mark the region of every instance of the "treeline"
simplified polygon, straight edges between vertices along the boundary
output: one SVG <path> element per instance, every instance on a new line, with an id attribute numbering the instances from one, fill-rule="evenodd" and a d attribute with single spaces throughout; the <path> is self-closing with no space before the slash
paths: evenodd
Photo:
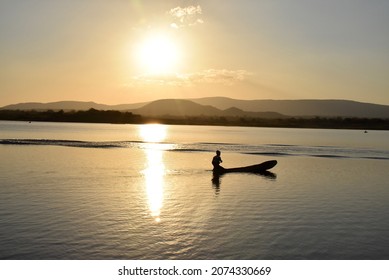
<path id="1" fill-rule="evenodd" d="M 92 109 L 85 111 L 56 111 L 50 110 L 44 111 L 4 110 L 0 110 L 0 120 L 31 121 L 64 122 L 108 123 L 129 124 L 140 124 L 153 122 L 155 123 L 170 124 L 193 125 L 209 125 L 232 126 L 274 127 L 301 128 L 355 129 L 370 130 L 389 130 L 389 119 L 369 118 L 318 117 L 304 117 L 299 118 L 295 117 L 274 119 L 262 118 L 238 117 L 211 117 L 209 116 L 185 117 L 163 116 L 154 118 L 150 117 L 146 117 L 129 112 L 125 112 L 110 110 L 107 111 L 101 110 Z"/>
<path id="2" fill-rule="evenodd" d="M 210 117 L 201 116 L 197 117 L 173 118 L 172 117 L 166 118 L 156 118 L 152 121 L 167 124 L 198 125 L 209 125 L 232 126 L 272 127 L 295 128 L 317 128 L 340 129 L 351 129 L 374 130 L 389 130 L 389 119 L 369 118 L 354 118 L 332 117 L 304 117 L 299 118 L 295 117 L 285 118 L 277 118 L 273 119 L 265 118 L 232 117 Z"/>
<path id="3" fill-rule="evenodd" d="M 111 110 L 106 111 L 102 110 L 97 110 L 92 108 L 86 111 L 66 111 L 62 110 L 58 111 L 49 110 L 45 111 L 39 111 L 33 110 L 29 111 L 19 110 L 0 110 L 0 119 L 5 120 L 28 121 L 36 121 L 59 122 L 74 122 L 97 123 L 137 123 L 141 122 L 141 115 L 136 115 L 130 112 L 123 112 Z"/>
<path id="4" fill-rule="evenodd" d="M 368 130 L 366 129 L 381 130 L 389 130 L 389 119 L 371 118 L 342 117 L 310 117 L 300 118 L 290 117 L 292 118 L 278 119 L 242 119 L 239 121 L 248 125 L 267 127 L 280 127 L 317 128 L 340 129 L 361 129 Z"/>

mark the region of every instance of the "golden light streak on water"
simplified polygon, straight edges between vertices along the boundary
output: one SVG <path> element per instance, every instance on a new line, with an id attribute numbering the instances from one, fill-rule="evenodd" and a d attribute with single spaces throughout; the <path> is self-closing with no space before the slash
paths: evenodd
<path id="1" fill-rule="evenodd" d="M 163 160 L 163 155 L 164 151 L 160 149 L 160 145 L 159 142 L 163 141 L 166 137 L 166 126 L 155 124 L 141 125 L 139 132 L 142 138 L 146 142 L 151 142 L 145 149 L 147 168 L 143 172 L 145 179 L 145 184 L 150 214 L 156 222 L 160 222 L 161 220 L 160 216 L 163 205 L 164 193 L 164 186 L 165 166 Z"/>

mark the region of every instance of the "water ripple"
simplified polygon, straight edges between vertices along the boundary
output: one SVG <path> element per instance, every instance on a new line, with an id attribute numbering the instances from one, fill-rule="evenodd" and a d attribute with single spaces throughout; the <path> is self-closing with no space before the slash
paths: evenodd
<path id="1" fill-rule="evenodd" d="M 389 160 L 389 151 L 359 148 L 355 148 L 328 146 L 305 146 L 277 144 L 253 145 L 218 143 L 207 143 L 203 142 L 197 143 L 153 143 L 141 141 L 89 141 L 50 139 L 0 139 L 0 145 L 48 145 L 83 148 L 101 148 L 105 149 L 110 148 L 128 148 L 151 149 L 156 149 L 165 151 L 186 152 L 213 152 L 216 150 L 222 150 L 224 153 L 227 152 L 239 153 L 252 155 L 271 156 L 279 157 L 284 156 L 300 156 L 317 157 L 339 159 L 346 159 L 353 158 L 379 160 Z"/>

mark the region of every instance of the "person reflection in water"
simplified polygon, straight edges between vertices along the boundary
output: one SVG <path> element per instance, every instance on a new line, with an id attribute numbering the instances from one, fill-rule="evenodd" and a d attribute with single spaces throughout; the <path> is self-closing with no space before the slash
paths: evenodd
<path id="1" fill-rule="evenodd" d="M 221 181 L 220 175 L 216 174 L 214 174 L 212 180 L 212 186 L 215 192 L 215 195 L 218 195 L 220 193 L 220 189 Z"/>
<path id="2" fill-rule="evenodd" d="M 213 172 L 212 184 L 215 190 L 215 194 L 218 195 L 220 191 L 220 184 L 221 184 L 220 180 L 221 170 L 225 169 L 219 164 L 223 162 L 221 158 L 221 153 L 218 149 L 215 156 L 212 158 Z"/>
<path id="3" fill-rule="evenodd" d="M 223 168 L 219 164 L 223 162 L 222 161 L 220 154 L 221 156 L 221 152 L 218 150 L 217 150 L 215 155 L 212 160 L 212 164 L 214 168 L 213 167 L 213 171 L 217 171 L 221 169 Z"/>

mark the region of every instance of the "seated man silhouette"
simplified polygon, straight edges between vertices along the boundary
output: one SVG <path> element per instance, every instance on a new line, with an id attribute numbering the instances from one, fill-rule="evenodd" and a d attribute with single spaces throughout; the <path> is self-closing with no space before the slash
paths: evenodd
<path id="1" fill-rule="evenodd" d="M 217 150 L 215 155 L 212 160 L 212 164 L 214 168 L 213 167 L 213 171 L 218 171 L 224 169 L 221 165 L 220 167 L 220 163 L 222 163 L 222 160 L 220 154 L 221 156 L 221 152 L 218 150 Z"/>

